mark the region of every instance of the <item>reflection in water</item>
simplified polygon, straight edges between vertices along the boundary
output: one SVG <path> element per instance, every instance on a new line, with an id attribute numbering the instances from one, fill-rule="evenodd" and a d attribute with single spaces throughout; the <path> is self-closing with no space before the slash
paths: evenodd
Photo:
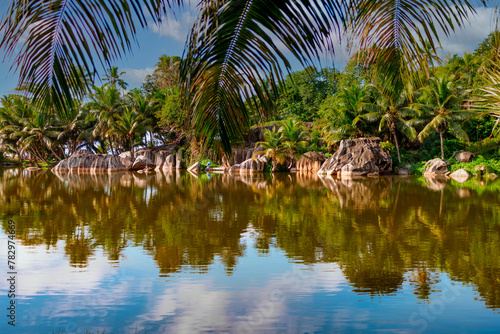
<path id="1" fill-rule="evenodd" d="M 218 259 L 223 264 L 227 275 L 234 275 L 240 261 L 248 250 L 243 235 L 254 240 L 253 246 L 261 256 L 269 256 L 272 249 L 279 248 L 292 262 L 312 266 L 334 262 L 357 293 L 373 296 L 397 293 L 407 280 L 418 298 L 426 301 L 437 291 L 440 281 L 437 271 L 446 272 L 453 280 L 473 284 L 488 308 L 500 308 L 500 182 L 494 182 L 485 186 L 472 179 L 461 185 L 445 180 L 388 177 L 352 179 L 321 178 L 316 175 L 245 175 L 233 177 L 214 174 L 209 177 L 202 173 L 197 180 L 187 173 L 174 172 L 145 174 L 125 173 L 89 175 L 63 174 L 55 175 L 50 172 L 28 173 L 18 169 L 0 170 L 1 221 L 5 232 L 8 219 L 18 221 L 18 238 L 27 246 L 44 245 L 48 250 L 63 241 L 66 258 L 73 267 L 85 269 L 100 251 L 111 261 L 120 261 L 128 247 L 141 247 L 158 264 L 160 276 L 168 277 L 186 268 L 193 272 L 205 274 Z"/>

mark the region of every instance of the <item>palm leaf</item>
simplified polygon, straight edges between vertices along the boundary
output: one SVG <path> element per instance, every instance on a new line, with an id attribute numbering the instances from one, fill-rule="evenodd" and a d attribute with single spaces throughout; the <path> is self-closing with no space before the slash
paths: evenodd
<path id="1" fill-rule="evenodd" d="M 283 78 L 283 68 L 290 69 L 290 63 L 280 49 L 275 40 L 285 45 L 292 54 L 304 63 L 315 57 L 328 46 L 323 43 L 331 31 L 338 30 L 342 17 L 338 1 L 291 1 L 287 0 L 275 1 L 255 0 L 231 1 L 204 1 L 201 16 L 191 32 L 186 51 L 186 59 L 181 65 L 181 77 L 187 78 L 185 88 L 190 97 L 194 126 L 196 131 L 205 144 L 209 144 L 214 138 L 219 136 L 226 151 L 230 151 L 230 143 L 242 138 L 242 133 L 248 128 L 250 111 L 255 115 L 262 117 L 262 113 L 274 109 L 270 98 L 277 95 L 278 91 L 277 81 Z M 247 104 L 251 110 L 247 109 L 245 102 L 253 99 L 259 102 Z"/>
<path id="2" fill-rule="evenodd" d="M 435 50 L 438 45 L 440 29 L 448 36 L 456 27 L 461 25 L 467 18 L 469 12 L 476 12 L 470 1 L 438 1 L 404 0 L 379 1 L 375 0 L 354 0 L 349 2 L 351 7 L 348 23 L 348 31 L 352 31 L 351 40 L 358 40 L 360 48 L 369 50 L 364 55 L 364 61 L 375 66 L 386 82 L 411 82 L 417 71 L 419 64 L 424 64 L 429 52 L 422 52 L 426 47 Z"/>
<path id="3" fill-rule="evenodd" d="M 468 143 L 469 139 L 468 134 L 462 129 L 460 125 L 455 122 L 451 121 L 449 121 L 448 124 L 448 128 L 451 133 L 458 139 L 463 141 L 467 141 Z"/>
<path id="4" fill-rule="evenodd" d="M 61 108 L 72 105 L 74 97 L 81 97 L 89 85 L 87 73 L 94 73 L 97 69 L 97 58 L 103 67 L 109 67 L 110 62 L 130 50 L 137 24 L 143 27 L 147 26 L 147 15 L 157 23 L 170 4 L 183 2 L 179 0 L 29 0 L 12 0 L 5 19 L 0 26 L 3 36 L 0 47 L 5 49 L 7 58 L 15 55 L 15 62 L 12 68 L 19 71 L 19 85 L 35 96 L 37 103 L 49 103 Z M 27 41 L 21 42 L 25 36 Z"/>

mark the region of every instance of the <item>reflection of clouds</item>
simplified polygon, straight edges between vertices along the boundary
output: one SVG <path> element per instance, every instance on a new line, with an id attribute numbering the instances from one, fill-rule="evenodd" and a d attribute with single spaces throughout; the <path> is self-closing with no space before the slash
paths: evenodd
<path id="1" fill-rule="evenodd" d="M 100 256 L 93 258 L 88 262 L 88 266 L 83 270 L 71 267 L 64 253 L 64 241 L 59 241 L 55 247 L 50 250 L 46 250 L 46 246 L 28 246 L 17 245 L 19 255 L 19 259 L 17 269 L 22 279 L 20 287 L 23 296 L 33 296 L 39 294 L 49 295 L 58 294 L 87 294 L 109 276 L 113 274 L 113 270 L 105 256 Z"/>
<path id="2" fill-rule="evenodd" d="M 267 281 L 260 285 L 244 285 L 236 290 L 229 290 L 218 286 L 216 280 L 212 278 L 203 281 L 182 279 L 176 282 L 169 282 L 169 287 L 161 294 L 151 300 L 147 312 L 137 316 L 135 321 L 130 327 L 145 330 L 155 322 L 161 324 L 157 332 L 188 333 L 207 331 L 253 332 L 273 328 L 279 323 L 286 327 L 298 326 L 305 331 L 316 331 L 321 329 L 322 323 L 318 322 L 318 318 L 307 320 L 302 319 L 299 315 L 290 317 L 292 303 L 300 302 L 317 291 L 328 292 L 330 296 L 342 289 L 347 284 L 339 267 L 335 264 L 317 264 L 309 267 L 304 265 L 294 264 L 293 270 L 276 277 L 270 276 Z"/>
<path id="3" fill-rule="evenodd" d="M 229 292 L 215 289 L 212 282 L 208 282 L 200 283 L 200 282 L 188 280 L 182 280 L 177 284 L 168 290 L 156 300 L 151 302 L 151 307 L 147 313 L 137 316 L 137 321 L 130 327 L 148 330 L 147 324 L 153 322 L 162 322 L 165 318 L 170 316 L 174 318 L 173 323 L 164 323 L 157 332 L 188 333 L 192 333 L 207 330 L 225 329 L 230 323 L 228 318 L 229 310 Z"/>

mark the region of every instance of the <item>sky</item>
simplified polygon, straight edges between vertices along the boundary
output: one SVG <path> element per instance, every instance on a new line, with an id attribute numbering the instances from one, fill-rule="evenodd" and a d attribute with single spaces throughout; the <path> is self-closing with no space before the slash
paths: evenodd
<path id="1" fill-rule="evenodd" d="M 140 86 L 147 74 L 151 74 L 159 57 L 164 54 L 171 56 L 182 56 L 187 36 L 190 29 L 197 16 L 196 5 L 196 0 L 187 1 L 185 8 L 176 12 L 175 17 L 171 17 L 159 27 L 152 25 L 146 30 L 139 30 L 137 38 L 138 43 L 133 45 L 132 53 L 127 54 L 113 65 L 118 67 L 121 72 L 125 72 L 123 79 L 129 83 L 129 89 Z M 441 36 L 442 49 L 439 56 L 443 56 L 448 53 L 461 55 L 466 51 L 472 52 L 480 42 L 484 40 L 493 29 L 494 25 L 494 8 L 477 8 L 477 14 L 461 29 L 448 38 Z M 12 93 L 16 85 L 18 77 L 15 71 L 9 71 L 14 59 L 4 59 L 5 52 L 0 49 L 0 96 Z M 324 57 L 321 62 L 321 66 L 343 68 L 349 56 L 342 44 L 338 44 L 334 58 L 329 55 Z M 0 14 L 3 18 L 11 0 L 0 0 Z M 293 70 L 301 70 L 299 62 L 292 62 Z M 290 52 L 284 53 L 291 57 Z M 104 71 L 101 69 L 101 76 Z"/>

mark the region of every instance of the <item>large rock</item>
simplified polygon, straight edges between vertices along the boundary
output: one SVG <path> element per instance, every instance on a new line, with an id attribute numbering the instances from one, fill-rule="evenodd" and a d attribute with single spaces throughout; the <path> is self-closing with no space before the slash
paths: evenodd
<path id="1" fill-rule="evenodd" d="M 123 158 L 119 156 L 103 154 L 94 154 L 80 151 L 70 157 L 59 162 L 52 170 L 56 172 L 81 172 L 88 173 L 116 171 L 123 171 L 130 170 L 135 159 L 129 158 Z"/>
<path id="2" fill-rule="evenodd" d="M 316 173 L 320 170 L 322 165 L 326 159 L 326 157 L 323 153 L 319 152 L 306 152 L 301 158 L 296 165 L 297 172 L 302 173 Z"/>
<path id="3" fill-rule="evenodd" d="M 146 169 L 154 169 L 156 165 L 155 164 L 151 159 L 143 155 L 141 155 L 136 157 L 131 167 L 130 166 L 130 170 L 136 171 Z"/>
<path id="4" fill-rule="evenodd" d="M 443 175 L 447 173 L 448 171 L 448 167 L 446 162 L 439 158 L 435 158 L 435 159 L 430 160 L 424 165 L 427 167 L 424 173 L 424 175 L 430 176 L 439 175 Z"/>
<path id="5" fill-rule="evenodd" d="M 175 151 L 178 145 L 171 145 L 167 146 L 162 146 L 140 149 L 134 155 L 130 152 L 125 152 L 119 155 L 99 154 L 95 154 L 82 150 L 76 152 L 70 157 L 59 162 L 53 169 L 53 171 L 64 172 L 77 172 L 90 173 L 118 171 L 152 169 L 171 169 L 175 168 L 177 162 L 175 158 Z"/>
<path id="6" fill-rule="evenodd" d="M 355 176 L 372 174 L 388 172 L 392 172 L 392 159 L 390 153 L 380 147 L 381 138 L 374 137 L 372 138 L 363 138 L 342 140 L 339 148 L 335 154 L 324 162 L 317 174 L 324 174 L 328 175 L 337 174 L 347 176 Z"/>
<path id="7" fill-rule="evenodd" d="M 457 153 L 454 158 L 458 161 L 467 163 L 472 161 L 475 157 L 476 156 L 472 153 L 468 151 L 461 151 Z"/>
<path id="8" fill-rule="evenodd" d="M 233 175 L 238 174 L 249 174 L 260 173 L 264 171 L 265 166 L 268 162 L 266 157 L 263 155 L 257 157 L 248 159 L 240 164 L 236 164 L 229 168 L 229 173 Z"/>

